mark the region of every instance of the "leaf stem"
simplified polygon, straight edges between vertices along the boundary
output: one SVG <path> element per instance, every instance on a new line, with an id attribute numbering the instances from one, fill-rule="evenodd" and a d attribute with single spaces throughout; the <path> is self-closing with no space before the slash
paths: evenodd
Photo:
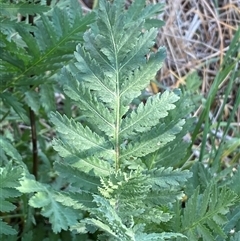
<path id="1" fill-rule="evenodd" d="M 33 174 L 35 177 L 37 181 L 38 164 L 38 158 L 37 141 L 36 124 L 35 119 L 35 115 L 34 111 L 30 108 L 29 109 L 30 119 L 31 131 L 32 147 L 33 163 L 33 167 L 32 172 L 33 170 Z"/>
<path id="2" fill-rule="evenodd" d="M 120 153 L 120 144 L 119 140 L 120 126 L 120 89 L 119 76 L 119 72 L 117 55 L 117 51 L 113 35 L 113 32 L 112 34 L 112 40 L 114 47 L 115 61 L 116 79 L 116 119 L 115 136 L 115 146 L 116 158 L 115 162 L 116 166 L 116 171 L 119 169 L 120 165 L 119 161 Z"/>

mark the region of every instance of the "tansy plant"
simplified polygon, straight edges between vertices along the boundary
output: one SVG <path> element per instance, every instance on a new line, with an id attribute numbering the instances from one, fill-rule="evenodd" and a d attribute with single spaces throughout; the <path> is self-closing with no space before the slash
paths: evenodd
<path id="1" fill-rule="evenodd" d="M 49 220 L 55 233 L 70 229 L 78 240 L 92 240 L 87 234 L 91 233 L 95 240 L 124 241 L 189 240 L 227 240 L 226 232 L 236 224 L 239 199 L 239 191 L 236 185 L 239 175 L 239 171 L 234 177 L 232 182 L 217 186 L 219 179 L 214 178 L 200 165 L 193 165 L 192 172 L 183 168 L 184 160 L 189 144 L 182 139 L 192 128 L 194 121 L 190 114 L 194 107 L 189 99 L 178 90 L 165 92 L 150 96 L 146 101 L 133 108 L 131 104 L 148 85 L 162 65 L 166 54 L 165 48 L 161 47 L 155 52 L 151 51 L 158 32 L 156 27 L 160 26 L 163 22 L 152 17 L 163 10 L 162 4 L 145 4 L 145 0 L 138 0 L 126 7 L 124 0 L 107 1 L 101 0 L 95 12 L 96 20 L 84 34 L 83 43 L 77 45 L 74 59 L 64 67 L 58 79 L 65 93 L 79 109 L 82 116 L 81 122 L 56 112 L 51 113 L 51 122 L 56 127 L 57 135 L 53 142 L 53 147 L 63 159 L 54 162 L 54 169 L 58 174 L 60 180 L 55 187 L 36 181 L 26 170 L 17 177 L 14 187 L 22 193 L 34 193 L 29 200 L 29 205 L 34 208 L 40 208 L 41 214 Z M 11 167 L 9 172 L 2 170 L 3 175 L 8 176 L 15 171 Z M 203 186 L 203 176 L 208 177 L 209 185 Z M 226 215 L 232 206 L 233 214 Z M 238 240 L 238 233 L 230 240 Z"/>

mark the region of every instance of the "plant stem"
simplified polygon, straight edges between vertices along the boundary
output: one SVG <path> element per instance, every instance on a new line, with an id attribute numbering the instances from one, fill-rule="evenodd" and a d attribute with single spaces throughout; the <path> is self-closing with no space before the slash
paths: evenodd
<path id="1" fill-rule="evenodd" d="M 32 172 L 35 177 L 37 181 L 38 162 L 38 158 L 37 141 L 36 125 L 35 120 L 35 115 L 34 111 L 30 108 L 29 107 L 30 119 L 31 130 L 32 140 L 32 145 L 33 161 L 33 167 Z"/>
<path id="2" fill-rule="evenodd" d="M 35 119 L 35 115 L 34 111 L 30 108 L 29 109 L 30 119 L 32 143 L 32 147 L 33 165 L 32 169 L 33 175 L 34 175 L 36 180 L 38 179 L 37 172 L 38 174 L 38 158 L 37 141 L 36 124 Z M 34 25 L 34 15 L 28 15 L 29 19 L 29 24 Z M 32 87 L 31 85 L 30 88 Z"/>

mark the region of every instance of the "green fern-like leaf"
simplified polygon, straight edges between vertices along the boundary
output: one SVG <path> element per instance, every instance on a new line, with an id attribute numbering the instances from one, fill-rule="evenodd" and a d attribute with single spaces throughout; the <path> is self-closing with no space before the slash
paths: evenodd
<path id="1" fill-rule="evenodd" d="M 157 240 L 163 240 L 180 237 L 184 238 L 185 236 L 181 234 L 175 233 L 152 233 L 150 234 L 144 233 L 144 225 L 135 225 L 135 227 L 133 222 L 129 227 L 122 223 L 122 219 L 118 215 L 115 208 L 113 208 L 107 200 L 99 196 L 94 196 L 94 200 L 97 204 L 97 208 L 91 210 L 96 214 L 97 218 L 88 218 L 83 220 L 82 223 L 76 225 L 71 228 L 74 230 L 78 230 L 78 232 L 84 232 L 85 230 L 84 226 L 81 224 L 92 225 L 96 227 L 101 230 L 105 231 L 105 235 L 100 235 L 100 240 L 117 240 L 126 241 Z"/>
<path id="2" fill-rule="evenodd" d="M 234 191 L 239 195 L 240 195 L 240 190 L 239 186 L 240 178 L 240 169 L 238 169 L 236 173 L 234 175 L 232 179 L 232 181 L 230 185 L 230 188 Z"/>
<path id="3" fill-rule="evenodd" d="M 235 204 L 236 198 L 236 194 L 226 188 L 220 190 L 215 186 L 209 185 L 209 187 L 204 191 L 202 195 L 199 195 L 199 188 L 195 191 L 193 195 L 188 202 L 183 214 L 182 219 L 182 225 L 183 223 L 182 231 L 188 238 L 192 240 L 197 240 L 200 236 L 204 241 L 211 240 L 215 240 L 216 234 L 226 239 L 226 235 L 223 230 L 223 226 L 227 221 L 225 215 L 228 211 L 231 206 Z"/>
<path id="4" fill-rule="evenodd" d="M 0 151 L 2 159 L 3 159 L 3 155 L 5 154 L 12 158 L 12 160 L 16 160 L 21 166 L 23 164 L 21 155 L 19 153 L 16 149 L 10 142 L 9 140 L 1 135 L 0 136 Z"/>
<path id="5" fill-rule="evenodd" d="M 49 7 L 47 6 L 36 4 L 22 3 L 1 3 L 1 6 L 0 13 L 2 16 L 9 17 L 15 16 L 18 14 L 25 16 L 29 14 L 39 14 L 43 12 L 45 12 L 49 10 Z"/>
<path id="6" fill-rule="evenodd" d="M 9 198 L 14 198 L 20 196 L 21 194 L 17 189 L 20 185 L 19 181 L 22 176 L 23 171 L 23 167 L 13 167 L 10 163 L 5 166 L 6 167 L 1 167 L 0 170 L 0 212 L 5 213 L 3 212 L 8 212 L 12 211 L 17 207 L 9 201 Z M 12 235 L 17 234 L 17 231 L 11 227 L 11 226 L 4 222 L 2 218 L 0 218 L 0 236 L 5 235 Z"/>
<path id="7" fill-rule="evenodd" d="M 51 194 L 47 192 L 39 192 L 33 196 L 29 201 L 29 203 L 32 207 L 37 208 L 41 208 L 41 214 L 46 217 L 50 219 L 49 220 L 52 225 L 53 231 L 56 233 L 61 231 L 62 230 L 67 230 L 69 226 L 74 225 L 79 217 L 79 215 L 74 212 L 75 211 L 71 209 L 62 205 L 61 203 L 57 202 L 53 199 Z"/>
<path id="8" fill-rule="evenodd" d="M 138 107 L 136 111 L 130 112 L 132 113 L 128 116 L 127 116 L 122 125 L 122 128 L 120 133 L 124 139 L 131 137 L 135 134 L 136 135 L 139 133 L 149 131 L 151 128 L 159 123 L 159 119 L 162 118 L 166 117 L 168 115 L 168 111 L 175 108 L 175 105 L 172 105 L 180 98 L 177 96 L 172 92 L 165 91 L 162 95 L 158 94 L 149 98 L 145 104 L 141 103 Z M 159 108 L 154 108 L 151 106 L 156 106 Z"/>
<path id="9" fill-rule="evenodd" d="M 93 197 L 91 193 L 85 192 L 80 192 L 75 190 L 75 192 L 67 192 L 55 193 L 54 197 L 57 201 L 65 206 L 70 207 L 77 210 L 76 212 L 78 212 L 82 210 L 85 211 L 89 211 L 93 208 L 96 208 L 96 204 L 93 201 Z M 73 224 L 72 228 L 74 226 Z"/>
<path id="10" fill-rule="evenodd" d="M 42 84 L 40 90 L 40 103 L 42 103 L 42 105 L 46 113 L 48 113 L 52 111 L 56 110 L 56 106 L 54 98 L 54 89 L 52 85 L 50 84 L 44 83 L 46 84 Z"/>
<path id="11" fill-rule="evenodd" d="M 7 91 L 1 94 L 0 93 L 0 98 L 2 98 L 3 102 L 4 103 L 8 106 L 12 107 L 13 109 L 20 117 L 25 123 L 29 123 L 29 119 L 27 115 L 26 111 L 23 107 L 23 104 L 20 102 L 19 102 L 17 98 Z"/>
<path id="12" fill-rule="evenodd" d="M 224 225 L 224 229 L 225 233 L 230 233 L 232 229 L 233 230 L 239 230 L 240 228 L 239 229 L 240 215 L 240 209 L 239 202 L 237 202 L 235 208 L 232 208 L 232 209 L 228 215 L 227 214 L 228 222 Z"/>
<path id="13" fill-rule="evenodd" d="M 1 44 L 0 48 L 1 56 L 1 91 L 10 97 L 2 96 L 4 104 L 12 106 L 25 123 L 27 120 L 24 112 L 17 102 L 23 97 L 15 94 L 7 93 L 7 90 L 21 86 L 21 91 L 25 93 L 25 103 L 31 107 L 37 113 L 40 107 L 35 105 L 42 102 L 40 100 L 48 101 L 51 105 L 43 104 L 45 110 L 53 109 L 54 105 L 54 92 L 49 88 L 47 92 L 44 91 L 46 82 L 53 84 L 51 77 L 58 72 L 60 68 L 71 60 L 73 56 L 73 52 L 77 43 L 81 41 L 83 32 L 87 29 L 89 24 L 94 21 L 94 13 L 83 15 L 80 4 L 76 0 L 71 0 L 64 11 L 55 6 L 52 12 L 47 14 L 41 13 L 41 17 L 35 20 L 35 26 L 20 23 L 16 23 L 12 26 L 14 34 L 17 35 L 17 41 L 8 38 L 7 33 L 1 33 Z M 11 4 L 16 11 L 22 10 L 29 14 L 36 10 L 36 13 L 42 12 L 45 6 L 39 6 L 39 10 L 36 9 L 37 5 L 24 3 Z M 43 84 L 40 97 L 33 90 L 29 90 L 29 86 L 38 86 Z M 18 39 L 22 39 L 20 44 Z"/>
<path id="14" fill-rule="evenodd" d="M 29 200 L 29 205 L 35 208 L 41 208 L 41 214 L 45 217 L 49 218 L 50 223 L 52 224 L 52 229 L 56 234 L 62 230 L 67 230 L 69 226 L 76 224 L 78 218 L 80 214 L 75 213 L 73 209 L 68 207 L 64 206 L 54 198 L 55 192 L 49 186 L 36 181 L 30 176 L 24 176 L 20 182 L 21 186 L 17 189 L 23 193 L 35 193 Z"/>
<path id="15" fill-rule="evenodd" d="M 109 237 L 113 237 L 117 240 L 133 240 L 133 238 L 134 234 L 122 223 L 121 219 L 117 214 L 115 210 L 110 204 L 107 200 L 99 196 L 94 196 L 94 200 L 97 204 L 97 208 L 93 209 L 92 212 L 96 214 L 97 214 L 98 218 L 97 219 L 93 218 L 86 219 L 82 221 L 82 223 L 90 225 L 96 226 L 98 229 L 103 230 L 107 233 Z M 76 226 L 72 228 L 78 228 L 78 225 L 76 225 Z"/>
<path id="16" fill-rule="evenodd" d="M 182 130 L 182 126 L 185 124 L 185 120 L 181 120 L 178 124 L 174 125 L 172 124 L 174 123 L 169 123 L 168 125 L 162 124 L 160 124 L 153 128 L 149 131 L 146 133 L 142 133 L 140 137 L 133 138 L 129 143 L 129 145 L 122 151 L 122 155 L 120 160 L 123 159 L 136 159 L 136 158 L 145 156 L 150 153 L 154 152 L 165 145 L 169 142 L 174 140 L 176 135 L 177 134 Z"/>
<path id="17" fill-rule="evenodd" d="M 64 135 L 64 142 L 69 143 L 71 143 L 73 140 L 75 143 L 74 147 L 82 151 L 84 156 L 90 156 L 90 155 L 95 153 L 95 152 L 99 153 L 97 155 L 101 157 L 109 157 L 109 159 L 112 159 L 114 154 L 111 150 L 111 143 L 107 142 L 104 138 L 99 136 L 95 133 L 91 131 L 88 127 L 82 127 L 84 126 L 80 123 L 73 120 L 70 120 L 65 116 L 62 117 L 59 115 L 55 116 L 52 116 L 52 121 L 57 127 L 58 132 Z M 81 156 L 81 154 L 79 151 L 79 155 Z"/>
<path id="18" fill-rule="evenodd" d="M 57 140 L 53 142 L 55 150 L 59 152 L 60 156 L 64 158 L 65 162 L 74 166 L 74 167 L 87 173 L 93 170 L 95 174 L 101 176 L 105 176 L 109 175 L 111 167 L 109 163 L 98 158 L 94 156 L 84 156 L 82 152 L 75 148 L 71 145 L 58 140 Z"/>
<path id="19" fill-rule="evenodd" d="M 4 223 L 0 217 L 0 237 L 2 237 L 4 235 L 16 235 L 17 233 L 17 231 L 6 223 L 5 221 Z"/>
<path id="20" fill-rule="evenodd" d="M 183 197 L 183 186 L 191 175 L 188 171 L 177 169 L 161 167 L 157 154 L 155 160 L 146 158 L 177 139 L 176 143 L 183 138 L 192 122 L 184 120 L 191 110 L 189 101 L 184 101 L 184 96 L 171 91 L 167 91 L 148 98 L 145 104 L 141 103 L 134 110 L 130 107 L 132 102 L 149 83 L 161 66 L 165 57 L 165 48 L 161 47 L 156 53 L 150 52 L 157 34 L 157 29 L 150 25 L 151 21 L 146 21 L 161 9 L 161 4 L 145 6 L 145 0 L 135 1 L 126 11 L 124 0 L 117 0 L 113 2 L 101 0 L 96 15 L 96 21 L 83 36 L 84 42 L 76 47 L 75 58 L 69 65 L 63 68 L 59 81 L 63 88 L 65 93 L 79 108 L 84 117 L 84 121 L 79 122 L 60 114 L 51 114 L 51 121 L 56 127 L 58 135 L 53 142 L 54 149 L 64 158 L 62 163 L 56 162 L 55 166 L 59 174 L 69 181 L 71 193 L 63 193 L 55 195 L 56 200 L 66 206 L 80 211 L 87 210 L 91 216 L 70 228 L 79 232 L 88 232 L 95 228 L 105 232 L 99 235 L 99 240 L 162 240 L 186 236 L 171 231 L 163 233 L 160 227 L 171 220 L 172 216 L 170 212 L 171 204 Z M 93 201 L 97 207 L 89 206 L 89 200 Z M 153 222 L 156 228 L 152 227 Z"/>
<path id="21" fill-rule="evenodd" d="M 182 127 L 181 131 L 175 135 L 175 138 L 170 142 L 166 143 L 166 145 L 161 146 L 154 152 L 147 155 L 144 162 L 148 168 L 163 167 L 161 166 L 168 167 L 175 167 L 175 166 L 179 167 L 185 162 L 184 158 L 187 152 L 187 149 L 191 143 L 188 140 L 184 141 L 184 137 L 186 137 L 191 130 L 193 126 L 194 119 L 189 117 L 189 111 L 193 111 L 194 107 L 191 101 L 188 96 L 180 94 L 180 98 L 175 104 L 176 108 L 169 111 L 168 115 L 164 118 L 159 120 L 166 125 L 170 123 L 177 124 L 180 119 L 184 119 L 187 117 L 186 123 Z"/>
<path id="22" fill-rule="evenodd" d="M 148 190 L 149 190 L 151 186 L 150 185 L 146 185 L 147 176 L 138 171 L 136 172 L 134 171 L 128 174 L 127 173 L 123 173 L 119 171 L 119 172 L 115 173 L 111 175 L 107 178 L 102 178 L 101 180 L 102 186 L 98 187 L 101 194 L 110 200 L 112 204 L 116 205 L 120 205 L 118 208 L 122 208 L 120 206 L 123 205 L 122 209 L 126 208 L 127 205 L 133 205 L 133 203 L 138 204 L 133 201 L 136 199 L 139 201 L 137 202 L 141 204 L 144 202 L 142 202 L 147 196 Z M 118 201 L 122 202 L 120 203 L 122 204 L 118 204 Z"/>
<path id="23" fill-rule="evenodd" d="M 41 103 L 39 101 L 39 97 L 37 93 L 33 91 L 26 91 L 25 94 L 25 100 L 34 112 L 38 114 L 39 112 L 40 106 L 41 108 Z"/>
<path id="24" fill-rule="evenodd" d="M 173 203 L 177 199 L 181 199 L 184 195 L 180 189 L 190 175 L 188 171 L 181 172 L 177 169 L 173 173 L 172 169 L 160 170 L 152 170 L 148 172 L 137 171 L 133 171 L 128 174 L 119 172 L 101 180 L 102 186 L 99 187 L 99 190 L 102 195 L 109 200 L 112 206 L 116 209 L 124 224 L 126 224 L 132 221 L 136 223 L 144 223 L 149 230 L 153 223 L 158 225 L 163 222 L 168 222 L 173 216 L 164 209 L 169 203 Z"/>
<path id="25" fill-rule="evenodd" d="M 237 232 L 234 236 L 230 238 L 230 241 L 236 241 L 240 240 L 240 232 Z"/>
<path id="26" fill-rule="evenodd" d="M 63 143 L 62 147 L 59 146 L 60 142 L 55 142 L 55 149 L 59 150 L 73 141 L 68 138 L 75 138 L 84 152 L 85 156 L 93 155 L 119 168 L 120 164 L 131 158 L 141 157 L 156 150 L 161 146 L 174 139 L 176 134 L 180 132 L 184 123 L 183 119 L 173 126 L 171 122 L 169 126 L 161 125 L 153 128 L 159 118 L 166 116 L 169 110 L 173 109 L 178 97 L 173 93 L 166 92 L 160 97 L 159 95 L 148 100 L 146 106 L 139 106 L 135 114 L 133 112 L 131 117 L 125 119 L 121 118 L 128 112 L 130 102 L 135 98 L 154 76 L 157 70 L 161 67 L 162 61 L 165 55 L 164 49 L 160 49 L 156 54 L 152 54 L 147 62 L 144 55 L 148 54 L 150 48 L 157 33 L 156 29 L 152 28 L 142 33 L 143 24 L 144 20 L 140 17 L 138 26 L 131 30 L 134 36 L 131 44 L 128 38 L 131 25 L 126 23 L 126 28 L 119 28 L 128 20 L 129 15 L 128 11 L 117 11 L 123 5 L 122 1 L 117 2 L 113 5 L 106 1 L 101 1 L 97 15 L 98 19 L 91 31 L 85 33 L 84 37 L 85 43 L 83 46 L 78 46 L 75 55 L 77 61 L 75 65 L 71 65 L 64 70 L 61 82 L 64 86 L 65 92 L 69 97 L 76 101 L 90 122 L 101 132 L 107 135 L 107 139 L 97 137 L 97 134 L 86 127 L 80 131 L 76 132 L 76 125 L 81 126 L 80 123 L 76 124 L 64 117 L 64 121 L 68 126 L 63 127 L 59 122 L 62 118 L 58 116 L 59 121 L 52 119 L 52 122 L 57 124 L 62 135 L 62 140 L 67 139 Z M 88 144 L 86 137 L 90 138 L 95 141 L 94 146 Z M 72 130 L 74 134 L 69 135 L 69 126 L 73 126 Z M 154 114 L 153 119 L 156 121 L 148 121 L 153 112 Z M 137 131 L 142 134 L 140 140 L 136 135 Z M 155 110 L 159 105 L 161 109 L 157 113 Z M 84 169 L 90 171 L 93 167 L 86 168 L 86 165 Z M 129 139 L 128 145 L 125 145 L 126 138 Z M 79 132 L 78 138 L 73 136 Z M 95 143 L 98 138 L 100 143 Z M 78 153 L 78 159 L 82 153 Z"/>
<path id="27" fill-rule="evenodd" d="M 158 168 L 160 169 L 153 169 L 149 171 L 146 171 L 146 174 L 149 175 L 148 181 L 152 186 L 153 189 L 158 190 L 159 188 L 163 188 L 168 189 L 176 187 L 177 188 L 182 186 L 192 175 L 193 174 L 188 171 L 181 171 L 178 169 L 173 170 L 173 168 L 166 168 L 168 169 L 162 168 Z"/>
<path id="28" fill-rule="evenodd" d="M 78 188 L 83 189 L 86 191 L 90 191 L 94 193 L 97 192 L 99 185 L 100 187 L 100 182 L 99 178 L 94 175 L 94 173 L 89 173 L 83 172 L 77 168 L 73 166 L 67 165 L 63 163 L 56 162 L 55 165 L 55 169 L 60 173 L 61 177 L 66 178 L 67 178 L 68 182 L 71 183 L 71 186 L 74 187 Z"/>

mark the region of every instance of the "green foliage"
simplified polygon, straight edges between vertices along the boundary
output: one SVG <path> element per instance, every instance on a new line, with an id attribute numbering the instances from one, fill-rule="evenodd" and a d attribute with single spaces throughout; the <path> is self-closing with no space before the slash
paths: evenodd
<path id="1" fill-rule="evenodd" d="M 16 207 L 10 200 L 17 197 L 21 195 L 21 194 L 17 189 L 20 185 L 19 180 L 22 176 L 23 171 L 21 167 L 13 167 L 11 163 L 9 163 L 3 167 L 0 168 L 0 177 L 1 175 L 0 182 L 0 212 L 6 213 L 14 210 Z M 0 236 L 5 235 L 13 235 L 17 233 L 17 231 L 9 225 L 1 218 L 0 219 Z"/>
<path id="2" fill-rule="evenodd" d="M 93 200 L 98 205 L 94 209 L 82 202 L 83 206 L 80 210 L 88 209 L 91 218 L 83 219 L 78 225 L 72 226 L 80 232 L 90 231 L 89 225 L 106 232 L 99 236 L 99 240 L 136 240 L 140 237 L 151 240 L 163 240 L 167 237 L 178 237 L 177 233 L 168 232 L 165 238 L 161 231 L 161 223 L 168 222 L 172 219 L 171 204 L 184 197 L 182 189 L 186 181 L 192 175 L 187 171 L 162 167 L 158 160 L 158 152 L 168 144 L 172 146 L 183 137 L 191 127 L 192 121 L 184 121 L 192 109 L 191 101 L 170 91 L 148 98 L 145 104 L 141 103 L 135 110 L 129 109 L 129 105 L 140 93 L 161 66 L 165 53 L 162 47 L 154 54 L 149 51 L 157 32 L 155 28 L 146 29 L 146 25 L 141 16 L 136 15 L 135 22 L 132 22 L 132 8 L 134 4 L 127 10 L 123 11 L 123 1 L 117 1 L 113 4 L 100 0 L 96 23 L 92 26 L 91 31 L 84 33 L 84 44 L 78 45 L 75 55 L 77 62 L 63 69 L 61 80 L 66 95 L 73 99 L 85 116 L 86 123 L 76 122 L 72 119 L 56 114 L 52 115 L 51 120 L 56 126 L 60 139 L 55 139 L 54 147 L 64 159 L 65 171 L 63 175 L 71 181 L 75 175 L 82 181 L 81 192 L 92 193 Z M 72 195 L 73 207 L 77 207 L 81 201 Z M 233 205 L 235 196 L 231 196 L 229 204 L 223 203 L 221 208 Z M 71 195 L 67 195 L 63 204 L 69 206 Z M 95 184 L 94 177 L 99 186 L 97 190 L 94 188 Z M 194 202 L 193 208 L 199 207 Z M 190 237 L 192 233 L 185 233 Z M 144 57 L 149 54 L 148 60 Z M 141 12 L 141 8 L 135 11 Z M 157 226 L 152 226 L 153 222 Z M 203 212 L 203 216 L 207 214 Z"/>
<path id="3" fill-rule="evenodd" d="M 79 217 L 79 215 L 72 210 L 67 207 L 62 206 L 62 204 L 56 201 L 54 197 L 54 191 L 48 186 L 36 181 L 30 177 L 24 177 L 20 182 L 21 186 L 17 189 L 23 193 L 36 193 L 29 200 L 29 205 L 35 208 L 41 208 L 41 214 L 45 217 L 49 218 L 49 220 L 52 224 L 52 228 L 54 232 L 58 232 L 62 230 L 67 230 L 69 226 L 74 225 Z"/>
<path id="4" fill-rule="evenodd" d="M 8 161 L 8 157 L 7 156 L 11 157 L 11 158 L 19 163 L 24 163 L 22 162 L 22 158 L 21 156 L 16 149 L 10 142 L 7 138 L 5 138 L 2 136 L 0 136 L 0 145 L 1 161 L 1 165 L 2 165 Z"/>
<path id="5" fill-rule="evenodd" d="M 21 14 L 22 16 L 26 16 L 29 14 L 34 14 L 38 13 L 39 14 L 49 10 L 49 7 L 42 5 L 35 4 L 31 4 L 24 2 L 19 2 L 17 3 L 1 3 L 1 7 L 0 11 L 1 17 L 7 17 L 11 18 L 12 16 L 16 16 L 17 14 Z"/>
<path id="6" fill-rule="evenodd" d="M 119 217 L 117 213 L 115 208 L 113 208 L 107 200 L 99 196 L 94 196 L 94 200 L 97 204 L 97 208 L 92 209 L 92 213 L 96 214 L 98 218 L 88 218 L 84 219 L 82 223 L 95 226 L 101 230 L 105 231 L 106 234 L 99 235 L 99 240 L 122 240 L 126 241 L 135 240 L 164 240 L 171 238 L 182 237 L 186 236 L 176 233 L 154 233 L 148 234 L 144 232 L 144 225 L 136 225 L 133 227 L 134 223 L 127 226 L 122 222 L 122 218 Z M 77 225 L 72 228 L 80 232 L 84 232 L 82 225 Z"/>
<path id="7" fill-rule="evenodd" d="M 229 207 L 233 205 L 236 200 L 237 195 L 233 192 L 224 187 L 221 191 L 215 186 L 209 185 L 207 189 L 202 193 L 204 194 L 199 195 L 199 188 L 195 191 L 193 195 L 190 199 L 184 211 L 182 218 L 182 224 L 184 224 L 183 231 L 191 240 L 198 240 L 200 236 L 204 240 L 215 240 L 216 234 L 223 238 L 227 238 L 227 235 L 223 232 L 222 227 L 228 221 L 225 215 L 229 210 Z"/>
<path id="8" fill-rule="evenodd" d="M 66 94 L 76 103 L 86 118 L 86 123 L 77 122 L 59 114 L 51 114 L 51 120 L 56 127 L 60 138 L 55 139 L 53 143 L 54 147 L 63 158 L 64 162 L 55 163 L 56 170 L 72 184 L 69 188 L 70 193 L 63 192 L 56 197 L 58 202 L 81 211 L 87 210 L 92 217 L 84 219 L 79 223 L 73 226 L 80 232 L 90 231 L 88 226 L 108 232 L 99 236 L 100 240 L 107 235 L 109 239 L 134 240 L 138 237 L 154 240 L 162 240 L 166 237 L 179 237 L 177 233 L 157 233 L 151 227 L 152 222 L 157 224 L 171 220 L 170 214 L 163 208 L 183 197 L 182 187 L 191 174 L 187 171 L 175 170 L 158 166 L 153 162 L 149 165 L 144 157 L 149 154 L 157 151 L 173 140 L 182 130 L 186 123 L 184 119 L 191 109 L 175 114 L 176 103 L 181 98 L 173 92 L 166 91 L 165 93 L 150 97 L 145 105 L 140 104 L 136 110 L 128 109 L 131 103 L 147 85 L 161 66 L 165 55 L 165 49 L 161 47 L 157 53 L 151 53 L 150 49 L 153 45 L 158 30 L 145 24 L 146 16 L 150 17 L 162 8 L 160 4 L 154 7 L 150 5 L 144 8 L 143 1 L 133 4 L 128 10 L 124 10 L 124 1 L 118 1 L 113 4 L 106 1 L 99 1 L 99 8 L 96 12 L 97 20 L 90 30 L 84 34 L 84 45 L 78 45 L 75 55 L 77 62 L 71 64 L 63 69 L 60 81 Z M 78 193 L 77 188 L 80 188 L 81 195 L 90 196 L 97 206 L 93 208 Z M 151 218 L 154 212 L 158 217 Z M 137 161 L 135 167 L 130 163 Z M 112 224 L 109 218 L 116 220 Z M 35 207 L 34 199 L 31 205 Z M 114 227 L 120 227 L 114 231 Z M 150 57 L 146 60 L 148 53 Z"/>
<path id="9" fill-rule="evenodd" d="M 4 2 L 0 20 L 3 24 L 1 28 L 1 65 L 2 75 L 1 96 L 3 109 L 1 115 L 4 136 L 0 137 L 1 156 L 0 179 L 0 234 L 1 240 L 20 240 L 25 241 L 52 240 L 108 240 L 131 241 L 180 240 L 225 241 L 238 240 L 240 236 L 240 191 L 239 186 L 240 170 L 236 171 L 230 166 L 221 170 L 217 152 L 210 166 L 202 164 L 202 152 L 199 161 L 192 162 L 189 155 L 191 143 L 186 141 L 186 136 L 193 131 L 192 140 L 195 140 L 199 125 L 191 115 L 200 99 L 191 97 L 199 84 L 197 76 L 193 74 L 194 81 L 187 86 L 191 91 L 169 90 L 149 97 L 133 107 L 132 103 L 138 98 L 162 65 L 166 54 L 165 48 L 161 47 L 154 54 L 151 50 L 158 32 L 156 27 L 162 26 L 162 21 L 153 18 L 164 9 L 162 4 L 146 4 L 145 0 L 136 0 L 126 8 L 124 0 L 109 1 L 105 0 L 95 1 L 98 6 L 91 14 L 83 15 L 81 8 L 77 1 L 71 0 L 47 7 L 42 0 L 40 5 L 25 2 L 9 3 Z M 29 130 L 21 132 L 15 125 L 20 121 L 39 130 L 38 149 L 40 159 L 39 180 L 29 173 L 30 164 Z M 53 94 L 62 89 L 66 99 L 64 108 L 74 108 L 73 115 L 71 110 L 57 112 Z M 230 58 L 229 51 L 222 67 L 226 77 L 227 72 L 225 68 L 228 63 L 233 70 L 236 63 L 235 58 Z M 35 22 L 16 22 L 16 13 L 29 17 L 36 14 Z M 26 111 L 26 106 L 30 107 L 38 119 L 34 126 Z M 230 51 L 232 54 L 238 44 L 235 37 Z M 56 134 L 49 125 L 48 119 L 55 126 Z M 54 134 L 54 139 L 51 146 L 48 142 Z M 7 128 L 15 128 L 13 135 Z M 218 75 L 217 80 L 222 80 L 224 76 Z M 202 125 L 204 113 L 199 120 Z M 12 222 L 11 215 L 17 218 Z M 230 82 L 234 81 L 235 72 Z M 233 146 L 238 142 L 234 140 Z"/>
<path id="10" fill-rule="evenodd" d="M 53 81 L 53 77 L 63 65 L 67 64 L 72 58 L 72 54 L 76 45 L 81 40 L 83 32 L 87 29 L 87 26 L 95 19 L 93 14 L 83 15 L 80 4 L 77 1 L 71 0 L 66 7 L 66 11 L 62 11 L 57 4 L 50 12 L 42 13 L 50 8 L 49 7 L 36 5 L 27 3 L 10 4 L 4 4 L 2 10 L 7 16 L 12 14 L 16 11 L 24 15 L 26 14 L 41 13 L 40 17 L 36 19 L 33 26 L 29 24 L 17 23 L 12 24 L 12 30 L 6 30 L 5 25 L 1 25 L 1 44 L 0 48 L 1 54 L 1 90 L 2 94 L 0 96 L 4 104 L 10 105 L 19 115 L 24 122 L 27 122 L 26 113 L 20 100 L 25 97 L 25 103 L 37 113 L 39 110 L 41 101 L 44 101 L 42 105 L 46 112 L 50 110 L 54 110 L 54 90 L 52 86 Z M 35 93 L 34 88 L 40 87 L 39 94 Z M 13 39 L 12 35 L 18 36 Z M 11 91 L 13 87 L 15 91 Z"/>

